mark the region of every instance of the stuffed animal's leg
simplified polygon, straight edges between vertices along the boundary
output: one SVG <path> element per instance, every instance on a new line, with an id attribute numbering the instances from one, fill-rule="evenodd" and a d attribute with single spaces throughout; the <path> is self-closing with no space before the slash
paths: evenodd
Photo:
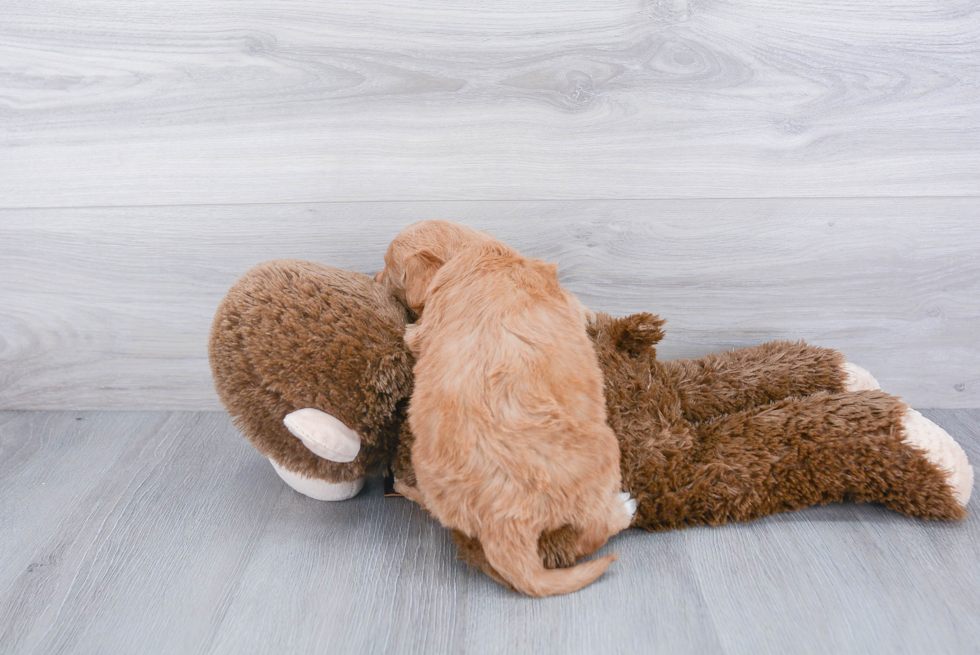
<path id="1" fill-rule="evenodd" d="M 775 341 L 752 347 L 715 354 L 692 360 L 677 360 L 663 363 L 664 368 L 673 379 L 680 396 L 685 417 L 692 422 L 704 421 L 718 416 L 778 401 L 795 396 L 805 396 L 819 391 L 834 392 L 878 388 L 870 374 L 846 362 L 842 354 L 835 350 L 810 345 L 803 342 Z"/>
<path id="2" fill-rule="evenodd" d="M 692 426 L 691 438 L 679 441 L 678 451 L 670 460 L 670 466 L 651 465 L 643 478 L 634 477 L 632 493 L 640 498 L 639 517 L 633 525 L 656 530 L 695 524 L 714 524 L 752 519 L 768 514 L 848 499 L 859 501 L 876 501 L 903 514 L 932 519 L 953 520 L 963 518 L 972 485 L 972 470 L 961 448 L 950 436 L 896 398 L 875 390 L 833 394 L 822 392 L 740 412 Z"/>

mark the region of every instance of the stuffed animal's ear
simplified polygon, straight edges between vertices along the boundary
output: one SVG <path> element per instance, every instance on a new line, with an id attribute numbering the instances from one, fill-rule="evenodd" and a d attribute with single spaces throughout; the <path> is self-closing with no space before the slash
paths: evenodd
<path id="1" fill-rule="evenodd" d="M 645 312 L 616 319 L 618 331 L 616 342 L 617 348 L 626 351 L 632 355 L 636 356 L 648 351 L 663 338 L 664 334 L 662 327 L 666 321 L 656 316 Z"/>
<path id="2" fill-rule="evenodd" d="M 406 257 L 404 264 L 405 277 L 404 281 L 406 306 L 420 314 L 424 306 L 427 291 L 436 273 L 445 262 L 440 256 L 428 249 L 422 249 Z"/>

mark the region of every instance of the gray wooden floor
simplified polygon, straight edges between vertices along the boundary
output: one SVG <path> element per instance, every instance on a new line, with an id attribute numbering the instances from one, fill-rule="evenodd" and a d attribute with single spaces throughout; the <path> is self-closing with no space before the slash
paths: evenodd
<path id="1" fill-rule="evenodd" d="M 540 600 L 517 597 L 456 560 L 447 533 L 405 499 L 383 498 L 376 480 L 352 501 L 331 504 L 309 500 L 288 489 L 219 412 L 0 412 L 0 651 L 7 653 L 294 653 L 578 652 L 749 653 L 976 653 L 980 648 L 980 519 L 975 513 L 958 524 L 926 523 L 868 505 L 836 505 L 773 517 L 753 523 L 655 534 L 632 530 L 607 545 L 622 556 L 601 581 L 573 595 Z M 980 460 L 980 410 L 933 410 L 925 413 L 960 439 L 974 463 Z"/>

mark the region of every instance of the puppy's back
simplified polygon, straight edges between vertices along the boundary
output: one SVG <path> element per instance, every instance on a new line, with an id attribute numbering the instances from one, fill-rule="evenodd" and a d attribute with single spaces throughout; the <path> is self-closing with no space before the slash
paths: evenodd
<path id="1" fill-rule="evenodd" d="M 527 411 L 556 406 L 570 408 L 584 420 L 605 421 L 601 373 L 593 347 L 585 332 L 586 312 L 577 300 L 559 285 L 555 265 L 534 260 L 479 252 L 454 259 L 440 271 L 427 315 L 425 354 L 416 373 L 445 396 L 481 406 L 505 427 L 519 406 Z"/>
<path id="2" fill-rule="evenodd" d="M 433 475 L 450 484 L 466 484 L 465 480 L 481 479 L 480 496 L 495 495 L 504 502 L 517 502 L 525 489 L 509 490 L 486 474 L 488 470 L 500 469 L 508 479 L 525 480 L 529 485 L 571 492 L 595 466 L 606 470 L 613 461 L 618 468 L 618 444 L 606 425 L 601 373 L 593 348 L 585 333 L 585 309 L 558 284 L 555 266 L 521 258 L 476 253 L 469 257 L 458 256 L 440 272 L 426 310 L 424 347 L 416 367 L 416 386 L 409 415 L 413 431 L 433 436 L 416 445 L 419 470 L 431 463 Z"/>

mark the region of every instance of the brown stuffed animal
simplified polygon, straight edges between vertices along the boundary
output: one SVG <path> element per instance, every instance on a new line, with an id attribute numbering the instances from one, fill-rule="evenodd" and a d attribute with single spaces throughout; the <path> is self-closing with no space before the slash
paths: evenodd
<path id="1" fill-rule="evenodd" d="M 624 489 L 639 501 L 633 526 L 653 530 L 750 520 L 767 514 L 844 500 L 875 501 L 909 516 L 947 520 L 963 519 L 974 474 L 962 449 L 944 430 L 879 388 L 868 372 L 846 362 L 839 352 L 798 342 L 774 342 L 692 360 L 658 361 L 653 345 L 663 337 L 661 319 L 646 313 L 616 319 L 599 313 L 590 329 L 604 373 L 609 423 L 619 438 Z M 209 352 L 217 392 L 236 424 L 292 488 L 320 500 L 342 500 L 359 492 L 365 477 L 390 466 L 399 481 L 414 486 L 405 408 L 412 389 L 412 358 L 401 339 L 410 318 L 405 308 L 366 275 L 302 261 L 280 260 L 258 265 L 236 282 L 218 309 L 212 327 Z M 541 536 L 539 550 L 547 566 L 571 566 L 574 535 L 568 527 Z M 462 558 L 501 581 L 483 557 L 481 544 L 465 535 L 453 534 Z"/>

